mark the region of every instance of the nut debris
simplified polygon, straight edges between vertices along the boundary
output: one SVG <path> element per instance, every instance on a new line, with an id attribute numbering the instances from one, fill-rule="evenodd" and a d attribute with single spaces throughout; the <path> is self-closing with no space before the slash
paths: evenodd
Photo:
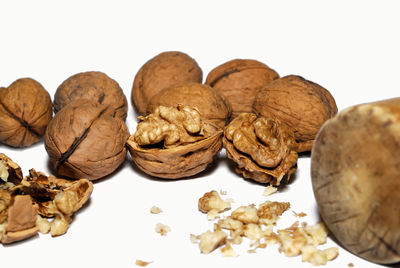
<path id="1" fill-rule="evenodd" d="M 157 223 L 155 229 L 156 232 L 163 236 L 166 236 L 168 232 L 172 231 L 170 230 L 172 229 L 168 226 L 161 223 Z"/>
<path id="2" fill-rule="evenodd" d="M 218 213 L 220 213 L 231 208 L 231 203 L 226 201 L 222 200 L 217 191 L 213 190 L 204 194 L 203 197 L 200 198 L 198 202 L 198 209 L 202 212 L 207 214 L 209 220 L 214 219 L 218 216 Z"/>
<path id="3" fill-rule="evenodd" d="M 269 196 L 277 192 L 277 187 L 274 187 L 270 185 L 266 187 L 263 193 L 263 196 Z"/>
<path id="4" fill-rule="evenodd" d="M 152 206 L 150 210 L 150 213 L 154 214 L 158 214 L 164 211 L 160 208 L 156 206 Z"/>
<path id="5" fill-rule="evenodd" d="M 152 263 L 154 261 L 146 262 L 148 261 L 136 260 L 135 264 L 138 266 L 142 266 L 143 267 L 148 265 Z"/>
<path id="6" fill-rule="evenodd" d="M 208 254 L 214 250 L 218 247 L 225 243 L 227 237 L 226 233 L 220 230 L 212 231 L 208 230 L 200 235 L 200 238 L 199 247 L 202 253 L 207 254 Z"/>

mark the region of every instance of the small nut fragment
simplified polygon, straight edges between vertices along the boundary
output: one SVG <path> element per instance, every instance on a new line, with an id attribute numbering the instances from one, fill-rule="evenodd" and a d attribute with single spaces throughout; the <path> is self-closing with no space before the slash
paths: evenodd
<path id="1" fill-rule="evenodd" d="M 163 236 L 166 236 L 168 232 L 172 231 L 170 230 L 172 229 L 168 226 L 161 223 L 157 223 L 155 229 L 156 232 Z"/>
<path id="2" fill-rule="evenodd" d="M 152 261 L 149 262 L 140 260 L 136 260 L 135 264 L 138 266 L 140 266 L 144 267 L 152 263 Z"/>
<path id="3" fill-rule="evenodd" d="M 229 216 L 230 217 L 227 217 L 218 221 L 218 226 L 219 226 L 224 229 L 233 230 L 238 230 L 242 229 L 243 225 L 243 224 L 240 220 L 236 220 Z"/>
<path id="4" fill-rule="evenodd" d="M 274 225 L 278 221 L 280 216 L 290 207 L 290 203 L 286 202 L 275 202 L 267 201 L 260 205 L 258 211 L 257 209 L 257 214 L 260 219 L 260 223 L 261 222 L 266 225 Z"/>
<path id="5" fill-rule="evenodd" d="M 213 232 L 208 230 L 200 235 L 200 238 L 199 247 L 202 253 L 207 254 L 208 254 L 214 250 L 218 247 L 225 243 L 227 237 L 226 233 L 220 230 L 217 230 Z"/>
<path id="6" fill-rule="evenodd" d="M 230 203 L 225 201 L 221 199 L 217 191 L 213 190 L 204 194 L 198 201 L 198 209 L 204 213 L 208 213 L 209 219 L 211 219 L 215 218 L 217 214 L 224 211 L 228 209 L 230 209 L 231 205 Z"/>
<path id="7" fill-rule="evenodd" d="M 264 189 L 263 196 L 268 196 L 273 194 L 277 192 L 277 187 L 274 187 L 270 185 L 268 186 Z"/>
<path id="8" fill-rule="evenodd" d="M 267 182 L 275 186 L 279 185 L 285 175 L 288 181 L 291 175 L 295 171 L 298 156 L 296 151 L 294 150 L 296 145 L 292 130 L 278 120 L 264 117 L 258 117 L 254 114 L 250 113 L 242 113 L 235 118 L 224 130 L 223 144 L 226 150 L 228 157 L 237 163 L 236 172 L 247 178 L 263 183 Z"/>
<path id="9" fill-rule="evenodd" d="M 61 214 L 57 214 L 54 219 L 51 223 L 50 225 L 51 227 L 51 236 L 53 236 L 53 237 L 62 235 L 66 233 L 68 229 L 71 222 L 72 222 L 72 218 L 70 216 L 66 215 L 64 215 L 60 213 Z"/>
<path id="10" fill-rule="evenodd" d="M 44 218 L 39 215 L 38 214 L 36 222 L 36 226 L 39 228 L 39 232 L 45 234 L 49 233 L 51 229 L 51 225 L 49 221 L 45 218 Z"/>
<path id="11" fill-rule="evenodd" d="M 226 243 L 225 246 L 220 249 L 221 253 L 223 257 L 237 257 L 238 255 L 229 243 Z"/>
<path id="12" fill-rule="evenodd" d="M 259 219 L 258 215 L 257 210 L 254 206 L 240 206 L 240 207 L 236 209 L 231 213 L 231 217 L 236 220 L 238 220 L 246 224 L 253 223 L 258 223 Z"/>
<path id="13" fill-rule="evenodd" d="M 161 208 L 160 210 L 160 208 L 156 206 L 152 206 L 150 210 L 150 213 L 154 214 L 158 214 L 162 212 L 163 212 Z"/>
<path id="14" fill-rule="evenodd" d="M 332 260 L 336 258 L 338 255 L 338 248 L 336 247 L 332 247 L 324 250 L 320 250 L 315 247 L 315 246 L 311 245 L 307 245 L 302 248 L 302 261 L 311 263 L 313 265 L 326 265 L 327 262 Z"/>

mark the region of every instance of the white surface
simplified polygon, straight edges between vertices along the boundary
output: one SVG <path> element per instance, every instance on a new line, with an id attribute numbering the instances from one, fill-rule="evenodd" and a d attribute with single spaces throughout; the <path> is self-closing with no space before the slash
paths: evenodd
<path id="1" fill-rule="evenodd" d="M 62 1 L 0 1 L 0 86 L 6 87 L 20 77 L 31 77 L 40 82 L 53 96 L 58 85 L 70 75 L 83 71 L 96 70 L 104 72 L 119 82 L 129 100 L 128 125 L 131 134 L 135 129 L 136 116 L 130 102 L 130 96 L 134 75 L 147 60 L 164 50 L 181 50 L 195 58 L 203 70 L 204 78 L 213 67 L 233 58 L 252 58 L 266 63 L 281 75 L 298 74 L 327 88 L 335 97 L 339 110 L 354 104 L 398 96 L 399 88 L 398 80 L 400 56 L 398 1 L 245 1 L 183 1 Z M 288 186 L 269 198 L 262 196 L 264 186 L 246 181 L 234 173 L 232 166 L 222 151 L 214 167 L 193 179 L 173 181 L 163 181 L 151 178 L 136 169 L 128 156 L 123 166 L 112 176 L 97 182 L 89 204 L 77 214 L 67 234 L 57 238 L 41 235 L 30 240 L 8 246 L 0 246 L 1 267 L 135 267 L 135 260 L 155 261 L 147 267 L 242 267 L 312 266 L 301 262 L 301 257 L 288 258 L 278 252 L 276 246 L 257 250 L 256 254 L 246 253 L 247 247 L 234 247 L 240 256 L 236 258 L 223 258 L 218 250 L 208 255 L 200 254 L 198 246 L 189 241 L 189 233 L 199 234 L 213 226 L 197 208 L 197 200 L 207 191 L 224 189 L 236 202 L 234 206 L 261 203 L 268 199 L 290 202 L 294 211 L 309 214 L 304 220 L 311 224 L 319 220 L 310 181 L 309 169 L 310 157 L 299 158 L 296 178 Z M 0 144 L 0 150 L 20 164 L 25 175 L 31 167 L 49 173 L 48 158 L 42 142 L 25 149 L 14 149 Z M 378 266 L 361 259 L 340 248 L 338 257 L 326 267 L 346 267 L 351 262 L 356 267 L 369 267 Z M 153 231 L 157 222 L 169 225 L 172 230 L 165 238 Z M 286 227 L 297 219 L 288 211 L 278 226 Z M 155 204 L 165 211 L 157 215 L 150 214 L 149 210 Z M 335 246 L 330 239 L 327 246 Z"/>

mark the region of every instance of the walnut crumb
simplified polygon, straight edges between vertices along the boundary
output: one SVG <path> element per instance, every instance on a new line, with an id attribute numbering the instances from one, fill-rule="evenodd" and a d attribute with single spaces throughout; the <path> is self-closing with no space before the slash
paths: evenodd
<path id="1" fill-rule="evenodd" d="M 143 267 L 148 265 L 152 263 L 152 261 L 148 262 L 140 260 L 136 260 L 135 264 L 138 266 L 142 266 Z"/>
<path id="2" fill-rule="evenodd" d="M 199 247 L 202 253 L 207 254 L 208 254 L 214 250 L 218 247 L 222 245 L 226 242 L 227 234 L 224 232 L 220 230 L 215 230 L 217 231 L 212 232 L 208 230 L 200 235 L 200 240 Z"/>
<path id="3" fill-rule="evenodd" d="M 277 187 L 274 187 L 270 185 L 266 187 L 263 193 L 263 196 L 269 196 L 277 192 Z"/>
<path id="4" fill-rule="evenodd" d="M 162 212 L 163 212 L 163 210 L 156 206 L 152 206 L 150 210 L 150 213 L 154 214 L 158 214 Z"/>
<path id="5" fill-rule="evenodd" d="M 157 223 L 156 227 L 155 228 L 156 232 L 163 236 L 166 236 L 168 232 L 172 231 L 170 230 L 172 229 L 168 226 L 161 223 Z"/>
<path id="6" fill-rule="evenodd" d="M 348 267 L 354 267 L 354 264 L 350 262 L 349 264 L 348 262 Z"/>
<path id="7" fill-rule="evenodd" d="M 223 257 L 237 257 L 238 255 L 229 243 L 226 243 L 225 246 L 220 249 L 221 253 Z"/>
<path id="8" fill-rule="evenodd" d="M 307 214 L 303 212 L 295 213 L 297 212 L 293 211 L 294 216 L 300 218 L 307 216 Z"/>

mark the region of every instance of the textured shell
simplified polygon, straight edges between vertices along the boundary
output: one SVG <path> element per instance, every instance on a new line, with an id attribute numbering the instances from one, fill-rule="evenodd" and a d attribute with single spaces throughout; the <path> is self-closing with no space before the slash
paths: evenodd
<path id="1" fill-rule="evenodd" d="M 193 82 L 202 83 L 202 71 L 195 60 L 186 54 L 178 51 L 171 51 L 169 52 L 164 52 L 151 59 L 142 66 L 135 77 L 132 89 L 132 102 L 138 114 L 145 115 L 148 102 L 151 98 L 163 89 L 183 82 Z"/>
<path id="2" fill-rule="evenodd" d="M 400 215 L 399 211 L 400 197 L 399 191 L 400 187 L 400 98 L 355 106 L 343 111 L 325 123 L 318 134 L 311 155 L 311 175 L 313 188 L 320 214 L 330 230 L 341 244 L 354 254 L 371 261 L 381 263 L 395 263 L 400 261 Z"/>
<path id="3" fill-rule="evenodd" d="M 334 99 L 329 91 L 317 84 L 307 80 L 299 76 L 291 75 L 276 80 L 270 83 L 258 91 L 253 106 L 253 111 L 258 115 L 279 119 L 288 125 L 294 130 L 295 138 L 300 143 L 300 148 L 304 142 L 306 146 L 297 151 L 307 151 L 311 150 L 315 137 L 322 124 L 337 113 L 337 107 Z"/>
<path id="4" fill-rule="evenodd" d="M 209 86 L 198 83 L 188 82 L 167 88 L 161 91 L 152 98 L 149 103 L 146 110 L 146 114 L 152 113 L 156 107 L 160 105 L 167 106 L 175 106 L 179 104 L 192 107 L 196 107 L 200 113 L 203 121 L 209 121 L 223 128 L 230 117 L 231 113 L 231 109 L 229 104 L 220 93 Z"/>
<path id="5" fill-rule="evenodd" d="M 206 84 L 211 86 L 222 94 L 231 104 L 233 115 L 235 118 L 239 113 L 248 112 L 252 112 L 252 107 L 256 92 L 260 88 L 264 86 L 273 80 L 279 78 L 278 73 L 263 63 L 255 60 L 245 59 L 234 59 L 223 64 L 213 69 L 208 75 L 206 80 Z"/>
<path id="6" fill-rule="evenodd" d="M 54 168 L 59 175 L 77 179 L 82 178 L 93 180 L 103 177 L 113 172 L 124 161 L 126 154 L 125 143 L 129 136 L 128 130 L 124 122 L 119 118 L 114 116 L 114 110 L 108 106 L 85 101 L 77 101 L 71 103 L 58 112 L 50 123 L 46 132 L 45 139 L 45 147 Z"/>
<path id="7" fill-rule="evenodd" d="M 218 153 L 222 146 L 222 142 L 221 138 L 223 133 L 221 129 L 211 124 L 204 123 L 209 131 L 214 130 L 216 132 L 207 138 L 194 143 L 167 149 L 150 148 L 145 148 L 141 147 L 135 142 L 133 138 L 128 139 L 127 146 L 134 162 L 141 170 L 150 175 L 156 177 L 170 179 L 175 179 L 192 176 L 206 169 L 214 160 L 214 156 Z"/>
<path id="8" fill-rule="evenodd" d="M 67 79 L 58 87 L 54 97 L 54 109 L 56 113 L 72 101 L 81 100 L 89 100 L 98 103 L 108 105 L 116 110 L 116 115 L 124 121 L 127 115 L 127 100 L 122 90 L 117 82 L 101 72 L 91 72 L 84 72 L 73 75 Z"/>
<path id="9" fill-rule="evenodd" d="M 1 142 L 14 147 L 27 147 L 39 141 L 44 134 L 47 126 L 52 117 L 52 105 L 50 96 L 40 83 L 30 78 L 22 78 L 14 82 L 6 89 L 2 88 L 0 91 L 0 140 Z"/>

